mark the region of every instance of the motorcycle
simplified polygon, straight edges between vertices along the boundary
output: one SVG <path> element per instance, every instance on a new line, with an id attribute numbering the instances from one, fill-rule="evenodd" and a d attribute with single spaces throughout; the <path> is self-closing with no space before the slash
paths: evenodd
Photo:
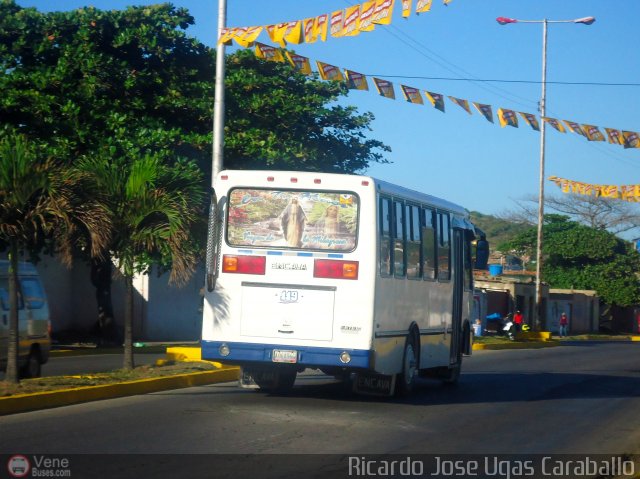
<path id="1" fill-rule="evenodd" d="M 515 340 L 515 325 L 511 317 L 511 313 L 509 313 L 503 320 L 503 325 L 502 330 L 504 335 L 506 335 L 511 341 Z"/>
<path id="2" fill-rule="evenodd" d="M 507 336 L 511 340 L 515 340 L 515 335 L 516 329 L 512 319 L 512 313 L 507 314 L 504 318 L 498 313 L 494 313 L 486 316 L 487 325 L 492 324 L 493 326 L 491 329 L 498 335 L 503 336 Z M 489 331 L 489 326 L 487 328 Z"/>

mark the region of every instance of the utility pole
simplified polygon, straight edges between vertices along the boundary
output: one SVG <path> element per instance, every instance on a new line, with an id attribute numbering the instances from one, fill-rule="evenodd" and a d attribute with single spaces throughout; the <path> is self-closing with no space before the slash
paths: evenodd
<path id="1" fill-rule="evenodd" d="M 211 186 L 214 186 L 215 179 L 220 171 L 223 169 L 224 160 L 223 156 L 224 140 L 225 86 L 225 45 L 219 41 L 226 26 L 226 0 L 218 0 L 218 39 L 216 51 L 216 64 L 215 93 L 213 119 L 213 140 L 212 167 Z"/>

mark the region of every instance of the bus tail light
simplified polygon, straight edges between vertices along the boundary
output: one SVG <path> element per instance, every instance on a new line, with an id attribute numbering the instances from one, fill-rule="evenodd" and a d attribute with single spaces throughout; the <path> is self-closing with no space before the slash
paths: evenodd
<path id="1" fill-rule="evenodd" d="M 238 256 L 234 255 L 223 255 L 222 267 L 222 271 L 226 273 L 254 274 L 263 275 L 265 274 L 266 256 L 248 256 L 242 255 Z"/>
<path id="2" fill-rule="evenodd" d="M 314 277 L 319 278 L 348 279 L 358 280 L 358 262 L 356 261 L 328 260 L 324 259 L 316 259 L 314 263 Z"/>

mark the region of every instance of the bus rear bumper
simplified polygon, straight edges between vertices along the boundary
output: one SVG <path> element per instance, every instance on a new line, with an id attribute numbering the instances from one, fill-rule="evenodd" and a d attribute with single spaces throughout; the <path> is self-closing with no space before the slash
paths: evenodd
<path id="1" fill-rule="evenodd" d="M 373 362 L 373 352 L 368 350 L 361 350 L 319 347 L 256 343 L 209 341 L 202 340 L 201 347 L 203 360 L 219 361 L 239 365 L 250 363 L 289 364 L 307 368 L 332 367 L 370 369 Z"/>

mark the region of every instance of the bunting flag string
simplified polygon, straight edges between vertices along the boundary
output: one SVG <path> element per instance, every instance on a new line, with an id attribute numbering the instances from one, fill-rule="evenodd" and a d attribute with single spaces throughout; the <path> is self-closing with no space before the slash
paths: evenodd
<path id="1" fill-rule="evenodd" d="M 408 86 L 404 85 L 400 85 L 402 90 L 405 98 L 407 102 L 418 104 L 425 104 L 419 90 L 413 87 Z"/>
<path id="2" fill-rule="evenodd" d="M 541 117 L 542 121 L 549 124 L 558 131 L 565 134 L 566 130 L 561 122 L 556 119 L 547 117 Z"/>
<path id="3" fill-rule="evenodd" d="M 551 176 L 547 179 L 553 182 L 560 187 L 563 193 L 571 193 L 599 197 L 617 199 L 632 202 L 640 202 L 640 184 L 632 185 L 597 185 L 561 178 L 555 176 Z"/>
<path id="4" fill-rule="evenodd" d="M 393 83 L 383 79 L 375 78 L 374 76 L 373 80 L 379 94 L 384 97 L 392 99 L 395 99 L 395 94 L 393 86 Z"/>
<path id="5" fill-rule="evenodd" d="M 363 90 L 369 91 L 369 89 L 366 77 L 365 75 L 349 70 L 345 70 L 345 74 L 347 81 L 348 88 L 352 89 Z"/>
<path id="6" fill-rule="evenodd" d="M 442 94 L 426 91 L 425 90 L 425 94 L 429 100 L 432 104 L 433 107 L 439 110 L 444 113 L 445 109 L 444 98 Z"/>
<path id="7" fill-rule="evenodd" d="M 327 29 L 332 37 L 336 38 L 359 35 L 360 33 L 373 31 L 376 25 L 390 25 L 394 6 L 395 0 L 368 0 L 363 3 L 314 17 L 260 26 L 223 28 L 217 42 L 229 45 L 234 41 L 246 48 L 252 46 L 262 31 L 266 31 L 271 41 L 285 47 L 287 43 L 313 43 L 319 40 L 327 41 Z M 431 11 L 432 0 L 417 0 L 414 11 L 417 15 Z M 400 0 L 402 18 L 406 19 L 411 16 L 413 0 Z M 447 6 L 451 0 L 443 0 L 443 4 Z"/>
<path id="8" fill-rule="evenodd" d="M 551 126 L 560 133 L 570 132 L 584 137 L 589 141 L 606 141 L 610 144 L 620 145 L 626 148 L 640 148 L 640 132 L 609 128 L 605 128 L 606 138 L 598 126 L 587 124 L 581 124 L 567 120 L 560 120 L 549 117 L 540 117 L 541 121 Z M 288 61 L 296 70 L 305 75 L 312 75 L 310 59 L 287 50 L 264 44 L 255 41 L 255 53 L 257 57 L 269 61 L 283 62 Z M 346 82 L 348 89 L 369 91 L 367 77 L 363 74 L 319 61 L 316 62 L 320 79 L 331 81 L 341 81 Z M 401 84 L 399 87 L 406 101 L 418 105 L 426 105 L 422 93 L 434 108 L 444 113 L 445 109 L 444 94 L 423 90 L 410 86 Z M 518 114 L 534 131 L 540 131 L 540 123 L 536 115 L 525 112 L 518 112 L 503 108 L 498 108 L 497 113 L 499 122 L 502 127 L 509 126 L 518 128 Z M 394 83 L 383 79 L 373 77 L 372 79 L 378 93 L 385 98 L 396 99 Z M 475 108 L 487 121 L 494 123 L 492 106 L 487 104 L 471 102 Z M 468 100 L 448 95 L 449 100 L 463 109 L 471 116 L 472 112 Z M 287 25 L 280 29 L 285 35 L 290 34 L 291 30 Z"/>
<path id="9" fill-rule="evenodd" d="M 471 115 L 472 113 L 471 111 L 467 100 L 457 98 L 450 96 L 449 95 L 449 99 L 455 104 L 459 106 L 464 109 L 467 113 Z"/>
<path id="10" fill-rule="evenodd" d="M 478 111 L 491 123 L 494 123 L 493 116 L 492 108 L 490 105 L 482 104 L 475 102 L 473 102 L 473 104 Z"/>
<path id="11" fill-rule="evenodd" d="M 538 121 L 535 115 L 528 113 L 518 112 L 525 121 L 533 130 L 538 131 L 540 130 Z"/>
<path id="12" fill-rule="evenodd" d="M 515 111 L 502 108 L 498 108 L 498 116 L 500 123 L 501 127 L 510 126 L 518 128 L 518 120 Z"/>

